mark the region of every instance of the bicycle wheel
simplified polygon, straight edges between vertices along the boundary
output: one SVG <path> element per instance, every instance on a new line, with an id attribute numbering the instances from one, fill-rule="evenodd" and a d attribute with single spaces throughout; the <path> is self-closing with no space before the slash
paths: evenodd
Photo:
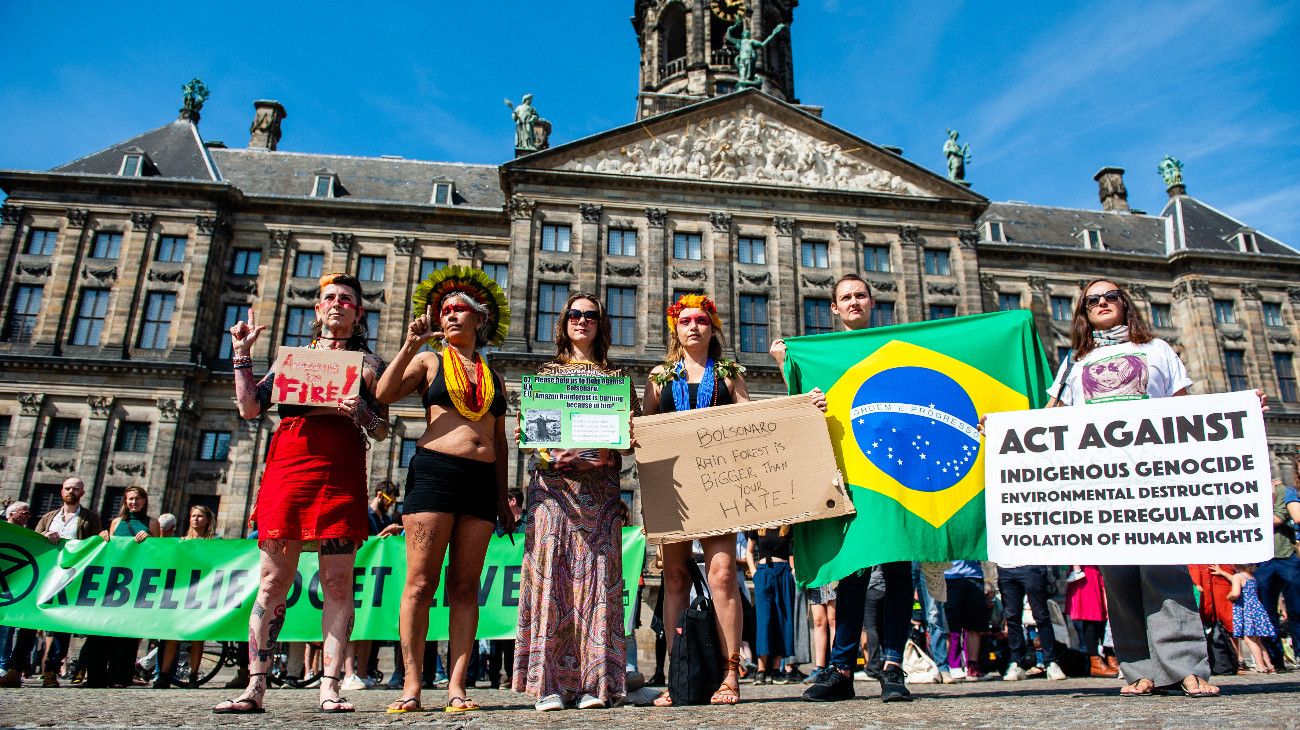
<path id="1" fill-rule="evenodd" d="M 223 667 L 234 664 L 234 645 L 228 642 L 202 642 L 202 651 L 196 657 L 191 653 L 193 642 L 179 642 L 178 655 L 173 673 L 173 683 L 186 687 L 192 682 L 194 686 L 200 686 L 211 680 Z"/>

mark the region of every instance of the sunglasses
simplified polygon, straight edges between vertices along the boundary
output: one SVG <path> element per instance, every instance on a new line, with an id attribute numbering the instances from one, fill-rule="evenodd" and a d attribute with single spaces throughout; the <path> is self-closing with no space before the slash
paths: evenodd
<path id="1" fill-rule="evenodd" d="M 599 321 L 599 312 L 596 310 L 587 310 L 569 309 L 566 314 L 566 317 L 569 322 L 576 322 L 582 319 L 586 319 L 589 322 L 595 323 Z"/>
<path id="2" fill-rule="evenodd" d="M 473 311 L 467 304 L 461 302 L 445 304 L 441 309 L 441 315 L 446 316 L 452 313 L 463 313 Z"/>
<path id="3" fill-rule="evenodd" d="M 1103 299 L 1107 302 L 1112 304 L 1121 301 L 1122 296 L 1119 290 L 1112 290 L 1099 295 L 1087 295 L 1084 300 L 1086 309 L 1091 309 L 1097 307 Z"/>
<path id="4" fill-rule="evenodd" d="M 702 314 L 691 316 L 678 318 L 678 326 L 687 326 L 693 323 L 702 327 L 712 325 L 712 320 L 708 315 Z"/>

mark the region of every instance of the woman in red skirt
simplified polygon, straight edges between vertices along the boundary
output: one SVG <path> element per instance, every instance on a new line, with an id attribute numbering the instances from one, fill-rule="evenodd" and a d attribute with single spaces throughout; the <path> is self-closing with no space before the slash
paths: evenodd
<path id="1" fill-rule="evenodd" d="M 352 712 L 355 708 L 339 695 L 339 679 L 354 617 L 353 570 L 356 549 L 368 535 L 366 472 L 367 437 L 380 441 L 388 437 L 387 407 L 372 399 L 375 386 L 385 363 L 367 349 L 362 292 L 357 278 L 343 273 L 322 276 L 311 348 L 365 352 L 360 395 L 340 400 L 337 407 L 279 405 L 280 422 L 273 435 L 253 515 L 259 528 L 260 580 L 249 626 L 249 686 L 239 698 L 216 705 L 214 713 L 260 713 L 272 651 L 285 620 L 287 594 L 295 579 L 301 551 L 319 551 L 319 577 L 323 595 L 324 674 L 320 687 L 320 709 L 325 712 Z M 257 418 L 271 407 L 274 372 L 255 382 L 250 351 L 266 325 L 259 325 L 251 308 L 247 322 L 238 322 L 231 330 L 237 404 L 242 419 Z"/>

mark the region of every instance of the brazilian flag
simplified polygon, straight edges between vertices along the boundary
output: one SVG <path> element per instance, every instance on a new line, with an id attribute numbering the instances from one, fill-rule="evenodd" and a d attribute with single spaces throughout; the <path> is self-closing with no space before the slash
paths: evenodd
<path id="1" fill-rule="evenodd" d="M 1028 309 L 786 339 L 785 377 L 791 394 L 805 393 L 818 386 L 826 393 L 831 440 L 857 514 L 795 525 L 795 547 L 800 584 L 815 586 L 843 578 L 867 566 L 894 561 L 939 561 L 986 558 L 983 456 L 978 424 L 981 414 L 1043 407 L 1051 375 Z"/>

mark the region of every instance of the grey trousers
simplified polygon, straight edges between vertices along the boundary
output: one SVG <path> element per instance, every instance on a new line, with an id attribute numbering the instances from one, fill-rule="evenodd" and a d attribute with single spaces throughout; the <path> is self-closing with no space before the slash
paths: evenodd
<path id="1" fill-rule="evenodd" d="M 1193 586 L 1187 567 L 1183 565 L 1155 565 L 1151 566 L 1100 566 L 1105 582 L 1109 616 L 1116 652 L 1124 678 L 1129 682 L 1148 677 L 1159 687 L 1177 684 L 1191 674 L 1207 679 L 1210 675 L 1206 641 L 1198 611 L 1194 603 Z"/>

